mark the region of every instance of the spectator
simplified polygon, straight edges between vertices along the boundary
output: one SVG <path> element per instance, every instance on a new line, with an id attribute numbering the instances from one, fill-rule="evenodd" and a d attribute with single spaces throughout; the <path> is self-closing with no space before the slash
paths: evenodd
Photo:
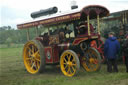
<path id="1" fill-rule="evenodd" d="M 123 51 L 122 49 L 123 53 L 123 54 L 125 62 L 126 68 L 126 72 L 128 72 L 128 34 L 126 34 L 126 39 L 123 44 Z"/>
<path id="2" fill-rule="evenodd" d="M 109 38 L 105 41 L 104 48 L 104 54 L 107 61 L 107 70 L 108 72 L 112 72 L 112 65 L 113 67 L 114 72 L 118 72 L 117 62 L 116 62 L 118 51 L 119 53 L 120 46 L 119 42 L 118 42 L 116 37 L 114 37 L 114 32 L 110 32 L 108 35 Z"/>

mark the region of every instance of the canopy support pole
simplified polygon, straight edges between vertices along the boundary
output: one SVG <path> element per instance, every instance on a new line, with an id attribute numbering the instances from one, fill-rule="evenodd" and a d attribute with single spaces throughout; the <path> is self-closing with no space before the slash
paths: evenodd
<path id="1" fill-rule="evenodd" d="M 36 36 L 38 36 L 38 27 L 36 27 Z"/>
<path id="2" fill-rule="evenodd" d="M 100 21 L 99 15 L 98 13 L 97 18 L 97 29 L 99 36 L 100 34 L 100 24 L 99 19 Z"/>
<path id="3" fill-rule="evenodd" d="M 88 28 L 88 34 L 90 37 L 90 24 L 89 19 L 89 15 L 87 16 Z"/>
<path id="4" fill-rule="evenodd" d="M 50 35 L 50 28 L 48 26 L 48 35 Z"/>
<path id="5" fill-rule="evenodd" d="M 127 25 L 127 12 L 125 12 L 125 21 Z"/>
<path id="6" fill-rule="evenodd" d="M 29 41 L 30 40 L 29 33 L 29 29 L 27 29 L 27 40 Z"/>
<path id="7" fill-rule="evenodd" d="M 125 18 L 124 20 L 125 15 L 126 14 L 122 13 L 122 21 L 124 26 L 125 22 Z"/>

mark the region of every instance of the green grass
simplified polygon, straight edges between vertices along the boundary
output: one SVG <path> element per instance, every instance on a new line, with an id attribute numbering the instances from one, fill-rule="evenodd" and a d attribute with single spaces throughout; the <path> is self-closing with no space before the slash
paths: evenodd
<path id="1" fill-rule="evenodd" d="M 98 72 L 93 72 L 89 73 L 85 71 L 81 68 L 81 69 L 77 75 L 73 77 L 68 77 L 64 76 L 60 70 L 60 68 L 54 66 L 50 67 L 48 66 L 45 71 L 44 73 L 40 74 L 33 75 L 28 73 L 25 69 L 23 62 L 22 55 L 22 48 L 20 47 L 18 48 L 0 48 L 0 85 L 128 85 L 128 73 L 125 72 L 125 66 L 123 65 L 119 65 L 119 72 L 117 73 L 107 73 L 106 70 L 106 65 L 102 65 L 102 67 L 100 71 Z"/>
<path id="2" fill-rule="evenodd" d="M 23 44 L 17 44 L 11 43 L 9 47 L 10 48 L 16 48 L 23 47 Z M 8 48 L 8 45 L 6 44 L 0 44 L 0 48 Z"/>

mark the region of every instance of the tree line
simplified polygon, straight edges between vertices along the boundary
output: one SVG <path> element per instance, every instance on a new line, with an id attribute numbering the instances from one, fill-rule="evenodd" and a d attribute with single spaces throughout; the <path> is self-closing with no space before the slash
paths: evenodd
<path id="1" fill-rule="evenodd" d="M 10 26 L 3 26 L 1 27 L 0 28 L 0 44 L 9 44 L 13 43 L 18 44 L 22 44 L 26 42 L 27 42 L 27 36 L 26 38 L 27 35 L 26 34 L 27 30 L 21 30 L 15 29 Z M 30 37 L 31 35 L 30 39 L 32 39 L 35 35 L 35 33 L 34 29 L 31 29 L 30 32 Z"/>

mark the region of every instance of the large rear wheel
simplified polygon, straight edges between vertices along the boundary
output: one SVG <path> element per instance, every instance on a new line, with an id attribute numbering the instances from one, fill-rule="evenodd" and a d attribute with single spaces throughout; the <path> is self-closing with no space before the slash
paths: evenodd
<path id="1" fill-rule="evenodd" d="M 44 48 L 43 46 L 39 41 L 35 40 L 31 40 L 33 41 L 28 41 L 24 46 L 23 52 L 23 56 L 24 64 L 26 68 L 29 73 L 34 74 L 39 73 L 43 71 L 45 67 L 45 63 Z"/>
<path id="2" fill-rule="evenodd" d="M 87 49 L 85 53 L 84 54 L 84 55 L 81 59 L 81 63 L 84 69 L 88 72 L 98 71 L 100 69 L 101 65 L 101 58 L 99 53 L 95 48 L 89 47 L 91 48 Z"/>
<path id="3" fill-rule="evenodd" d="M 75 75 L 79 70 L 80 68 L 80 64 L 79 59 L 75 52 L 71 50 L 66 50 L 66 52 L 65 50 L 61 56 L 60 61 L 61 70 L 63 73 L 65 75 L 70 77 Z"/>

